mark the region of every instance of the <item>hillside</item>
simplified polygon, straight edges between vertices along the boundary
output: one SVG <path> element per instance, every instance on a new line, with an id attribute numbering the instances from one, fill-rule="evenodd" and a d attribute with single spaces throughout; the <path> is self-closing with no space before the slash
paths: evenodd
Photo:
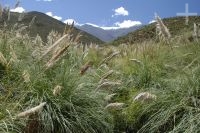
<path id="1" fill-rule="evenodd" d="M 147 32 L 141 41 L 146 41 L 135 45 L 104 45 L 101 47 L 85 47 L 83 51 L 83 45 L 77 46 L 77 42 L 72 42 L 68 43 L 65 38 L 61 37 L 58 42 L 51 45 L 39 45 L 41 42 L 30 36 L 16 36 L 16 31 L 7 29 L 0 30 L 0 107 L 0 133 L 124 133 L 200 133 L 200 73 L 200 38 L 197 37 L 195 41 L 190 41 L 186 39 L 191 36 L 191 26 L 185 27 L 181 21 L 173 23 L 172 19 L 168 19 L 172 23 L 168 23 L 168 27 L 171 27 L 173 37 L 167 46 L 162 40 L 149 39 L 145 40 L 148 35 L 157 34 L 153 32 L 154 23 L 141 31 L 141 33 Z M 178 39 L 175 35 L 180 35 L 180 30 L 182 35 Z M 197 36 L 200 36 L 200 32 L 196 32 Z M 172 30 L 172 24 L 176 29 Z"/>
<path id="2" fill-rule="evenodd" d="M 118 38 L 119 37 L 127 35 L 127 34 L 136 30 L 142 27 L 141 25 L 139 26 L 133 26 L 128 28 L 112 29 L 106 29 L 106 30 L 99 27 L 96 27 L 92 25 L 88 24 L 85 24 L 80 26 L 75 26 L 79 29 L 91 34 L 104 41 L 105 42 L 109 42 L 114 40 Z"/>
<path id="3" fill-rule="evenodd" d="M 35 21 L 34 22 L 29 30 L 29 34 L 31 37 L 35 37 L 38 33 L 40 35 L 44 42 L 45 40 L 46 42 L 46 38 L 49 33 L 53 30 L 58 32 L 62 34 L 65 28 L 65 24 L 64 23 L 53 18 L 43 13 L 34 11 L 32 12 L 25 13 L 25 15 L 22 20 L 23 21 L 18 22 L 18 18 L 20 14 L 18 13 L 11 13 L 10 21 L 7 22 L 8 25 L 13 25 L 16 23 L 20 24 L 24 24 L 24 25 L 28 26 L 32 19 L 35 17 Z M 81 32 L 82 37 L 80 38 L 80 42 L 85 43 L 91 43 L 91 42 L 99 44 L 103 43 L 104 42 L 97 38 L 92 35 L 78 29 L 74 27 L 72 33 L 75 38 L 77 34 Z"/>
<path id="4" fill-rule="evenodd" d="M 133 43 L 145 41 L 145 40 L 156 39 L 156 23 L 152 23 L 152 24 L 147 25 L 143 27 L 142 28 L 128 34 L 128 35 L 121 37 L 120 37 L 112 42 L 111 43 L 115 45 L 123 44 L 124 43 L 128 43 L 132 44 Z M 189 23 L 187 27 L 185 24 L 185 17 L 179 17 L 167 18 L 163 19 L 164 24 L 168 27 L 169 30 L 172 35 L 173 36 L 180 35 L 186 31 L 190 30 L 191 31 L 192 31 L 194 22 L 196 23 L 200 23 L 200 16 L 196 17 L 189 17 Z"/>

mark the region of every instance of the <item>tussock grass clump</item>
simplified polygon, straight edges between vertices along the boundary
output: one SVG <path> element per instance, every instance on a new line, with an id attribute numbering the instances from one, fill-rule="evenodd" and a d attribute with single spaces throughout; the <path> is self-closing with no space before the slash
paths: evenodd
<path id="1" fill-rule="evenodd" d="M 26 133 L 30 132 L 47 133 L 104 133 L 139 132 L 143 133 L 166 132 L 200 132 L 199 112 L 200 104 L 199 100 L 200 72 L 200 56 L 199 52 L 200 48 L 199 41 L 191 41 L 187 39 L 192 35 L 192 30 L 178 37 L 171 36 L 167 28 L 159 17 L 157 16 L 159 34 L 167 40 L 169 45 L 164 45 L 165 41 L 157 41 L 153 40 L 131 45 L 131 43 L 121 45 L 117 47 L 111 46 L 101 46 L 90 44 L 83 45 L 78 41 L 80 34 L 72 38 L 71 32 L 72 28 L 66 29 L 63 34 L 52 31 L 49 35 L 45 44 L 39 35 L 32 39 L 27 33 L 29 28 L 25 25 L 14 25 L 11 31 L 4 29 L 0 31 L 0 106 L 4 108 L 0 108 L 0 132 Z"/>
<path id="2" fill-rule="evenodd" d="M 104 133 L 112 132 L 112 118 L 108 112 L 104 111 L 104 98 L 107 94 L 107 92 L 96 92 L 95 89 L 99 81 L 99 78 L 91 78 L 90 73 L 80 76 L 79 73 L 82 62 L 88 62 L 82 58 L 84 53 L 81 49 L 75 47 L 77 43 L 75 40 L 69 40 L 68 35 L 65 35 L 51 45 L 44 45 L 39 36 L 32 39 L 22 33 L 17 32 L 5 31 L 6 37 L 2 36 L 0 38 L 0 44 L 1 62 L 2 66 L 10 66 L 6 69 L 6 73 L 1 76 L 0 82 L 3 86 L 0 90 L 1 101 L 2 101 L 0 105 L 5 108 L 0 109 L 0 132 L 37 132 L 46 133 L 53 132 L 64 133 L 68 132 L 75 133 L 82 132 L 89 133 L 106 132 Z M 39 50 L 35 52 L 36 56 L 32 53 L 36 50 Z M 87 84 L 81 87 L 80 84 Z M 20 36 L 15 36 L 16 34 L 20 34 Z"/>
<path id="3" fill-rule="evenodd" d="M 81 67 L 80 74 L 82 75 L 91 67 L 93 63 L 90 61 L 85 64 L 85 65 Z"/>

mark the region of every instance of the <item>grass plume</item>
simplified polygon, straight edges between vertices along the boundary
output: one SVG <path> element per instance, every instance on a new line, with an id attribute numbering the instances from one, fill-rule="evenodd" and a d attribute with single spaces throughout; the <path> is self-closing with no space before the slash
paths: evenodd
<path id="1" fill-rule="evenodd" d="M 42 103 L 37 106 L 27 110 L 18 114 L 17 117 L 21 118 L 22 117 L 27 117 L 33 114 L 41 112 L 43 108 L 46 104 L 46 102 L 44 102 Z"/>
<path id="2" fill-rule="evenodd" d="M 155 18 L 157 23 L 156 26 L 156 30 L 159 37 L 160 39 L 164 38 L 162 39 L 169 40 L 171 37 L 171 35 L 168 28 L 167 29 L 167 25 L 166 27 L 165 25 L 160 17 L 156 14 L 155 13 Z"/>

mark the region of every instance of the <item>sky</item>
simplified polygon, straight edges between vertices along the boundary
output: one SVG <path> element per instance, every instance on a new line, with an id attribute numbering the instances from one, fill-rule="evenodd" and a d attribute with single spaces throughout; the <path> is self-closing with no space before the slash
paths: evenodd
<path id="1" fill-rule="evenodd" d="M 154 14 L 156 13 L 162 18 L 173 17 L 177 15 L 177 13 L 185 13 L 185 5 L 188 4 L 189 6 L 189 13 L 196 13 L 200 16 L 200 0 L 20 0 L 20 5 L 16 8 L 14 8 L 18 0 L 0 0 L 1 6 L 7 6 L 9 5 L 12 10 L 11 11 L 19 12 L 23 12 L 36 11 L 42 12 L 54 18 L 69 24 L 73 21 L 78 25 L 86 24 L 87 23 L 99 27 L 106 29 L 113 28 L 126 28 L 137 25 L 143 24 L 147 24 L 153 20 L 154 20 Z"/>

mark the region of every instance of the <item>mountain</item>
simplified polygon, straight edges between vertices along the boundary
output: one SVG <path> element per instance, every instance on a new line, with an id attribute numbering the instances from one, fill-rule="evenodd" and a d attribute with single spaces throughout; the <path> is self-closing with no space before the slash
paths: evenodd
<path id="1" fill-rule="evenodd" d="M 153 24 L 146 25 L 139 29 L 124 36 L 118 38 L 112 42 L 111 43 L 111 44 L 118 45 L 124 43 L 129 43 L 131 44 L 140 42 L 145 41 L 152 39 L 156 39 L 156 23 L 151 23 Z M 163 19 L 163 23 L 167 26 L 172 36 L 175 36 L 180 35 L 186 31 L 190 30 L 192 35 L 193 27 L 194 23 L 200 24 L 200 16 L 192 16 L 190 17 L 189 18 L 189 22 L 187 26 L 185 23 L 185 17 L 179 17 L 165 18 Z"/>
<path id="2" fill-rule="evenodd" d="M 12 28 L 13 25 L 17 23 L 19 24 L 23 24 L 27 26 L 28 26 L 34 17 L 35 17 L 34 21 L 29 31 L 30 36 L 34 37 L 38 34 L 39 34 L 44 42 L 46 42 L 48 34 L 53 30 L 59 32 L 59 33 L 63 33 L 64 29 L 65 29 L 66 24 L 45 14 L 40 12 L 32 11 L 34 12 L 31 12 L 25 13 L 23 19 L 20 21 L 18 21 L 18 19 L 20 15 L 21 14 L 12 12 L 10 16 L 11 16 L 9 21 L 7 22 L 7 26 L 8 25 Z M 99 44 L 104 43 L 104 42 L 97 38 L 92 35 L 80 30 L 75 27 L 74 26 L 72 33 L 75 38 L 77 34 L 81 32 L 81 36 L 79 41 L 83 43 L 95 43 Z M 66 27 L 66 28 L 70 28 L 70 26 Z M 1 22 L 3 25 L 2 21 Z"/>
<path id="3" fill-rule="evenodd" d="M 135 26 L 128 28 L 112 29 L 108 29 L 110 30 L 106 29 L 106 30 L 96 26 L 94 26 L 90 24 L 86 24 L 79 26 L 80 25 L 75 26 L 79 29 L 91 34 L 100 39 L 103 41 L 108 42 L 112 41 L 116 39 L 121 36 L 127 35 L 127 34 L 136 30 L 142 27 L 143 26 Z"/>

